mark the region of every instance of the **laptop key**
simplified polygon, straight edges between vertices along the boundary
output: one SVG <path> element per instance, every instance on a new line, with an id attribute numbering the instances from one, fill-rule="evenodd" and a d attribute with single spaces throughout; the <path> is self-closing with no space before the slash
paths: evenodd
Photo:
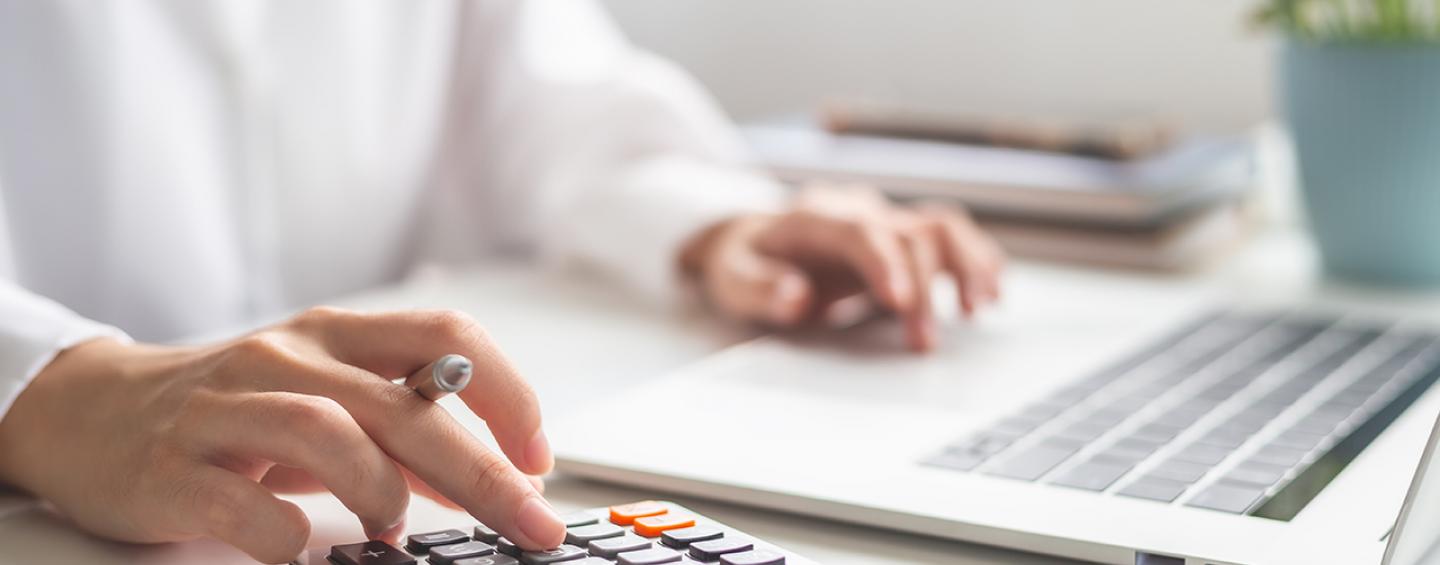
<path id="1" fill-rule="evenodd" d="M 689 548 L 689 555 L 697 560 L 709 562 L 718 560 L 722 555 L 753 550 L 753 542 L 747 538 L 731 536 L 720 539 L 693 543 Z"/>
<path id="2" fill-rule="evenodd" d="M 1208 444 L 1201 444 L 1192 444 L 1179 452 L 1172 457 L 1175 459 L 1206 465 L 1214 465 L 1224 460 L 1233 450 Z"/>
<path id="3" fill-rule="evenodd" d="M 1095 491 L 1102 491 L 1132 468 L 1132 465 L 1098 461 L 1089 461 L 1067 471 L 1053 482 L 1053 484 Z"/>
<path id="4" fill-rule="evenodd" d="M 1251 485 L 1217 482 L 1198 494 L 1187 503 L 1188 506 L 1238 514 L 1243 513 L 1258 502 L 1264 493 L 1265 488 Z"/>
<path id="5" fill-rule="evenodd" d="M 341 565 L 413 565 L 417 562 L 412 556 L 382 541 L 373 540 L 361 543 L 332 546 L 329 559 Z"/>
<path id="6" fill-rule="evenodd" d="M 538 551 L 527 551 L 522 553 L 519 558 L 521 563 L 525 565 L 548 565 L 581 559 L 587 556 L 586 550 L 572 545 L 564 544 L 556 548 Z"/>
<path id="7" fill-rule="evenodd" d="M 1188 488 L 1190 484 L 1151 476 L 1146 476 L 1118 491 L 1120 495 L 1169 503 L 1177 498 Z"/>
<path id="8" fill-rule="evenodd" d="M 591 541 L 622 536 L 626 533 L 623 528 L 607 523 L 598 523 L 589 525 L 574 527 L 567 529 L 565 542 L 580 547 L 586 547 Z"/>
<path id="9" fill-rule="evenodd" d="M 1253 463 L 1247 462 L 1233 469 L 1223 477 L 1230 481 L 1268 487 L 1283 478 L 1288 468 L 1260 463 Z"/>
<path id="10" fill-rule="evenodd" d="M 1210 470 L 1211 466 L 1173 458 L 1156 467 L 1146 476 L 1190 484 L 1199 480 Z"/>
<path id="11" fill-rule="evenodd" d="M 470 541 L 457 544 L 432 547 L 429 552 L 428 561 L 434 565 L 450 565 L 459 559 L 489 555 L 495 553 L 495 548 L 483 542 L 475 541 Z"/>
<path id="12" fill-rule="evenodd" d="M 619 553 L 648 549 L 653 546 L 651 541 L 628 533 L 620 537 L 592 540 L 588 545 L 589 554 L 609 559 L 615 559 Z"/>
<path id="13" fill-rule="evenodd" d="M 1295 449 L 1271 444 L 1265 446 L 1251 456 L 1249 460 L 1266 464 L 1287 467 L 1293 466 L 1304 458 L 1308 450 Z"/>
<path id="14" fill-rule="evenodd" d="M 785 562 L 785 557 L 779 553 L 762 549 L 743 552 L 727 554 L 720 557 L 720 561 L 721 565 L 783 565 Z"/>
<path id="15" fill-rule="evenodd" d="M 681 561 L 681 553 L 674 550 L 662 547 L 654 547 L 649 549 L 622 553 L 618 556 L 618 565 L 657 565 Z"/>
<path id="16" fill-rule="evenodd" d="M 1009 478 L 1031 481 L 1038 479 L 1051 469 L 1078 451 L 1077 447 L 1046 442 L 1034 446 L 1001 463 L 997 468 L 990 470 L 988 474 Z"/>

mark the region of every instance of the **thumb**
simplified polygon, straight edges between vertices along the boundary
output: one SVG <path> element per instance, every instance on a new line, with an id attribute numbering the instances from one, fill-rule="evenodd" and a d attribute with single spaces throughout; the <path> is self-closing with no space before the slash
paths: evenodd
<path id="1" fill-rule="evenodd" d="M 804 271 L 793 265 L 748 249 L 742 250 L 737 249 L 727 254 L 715 265 L 707 282 L 712 300 L 727 315 L 744 320 L 763 322 L 779 326 L 793 326 L 805 320 L 813 303 L 814 286 Z"/>

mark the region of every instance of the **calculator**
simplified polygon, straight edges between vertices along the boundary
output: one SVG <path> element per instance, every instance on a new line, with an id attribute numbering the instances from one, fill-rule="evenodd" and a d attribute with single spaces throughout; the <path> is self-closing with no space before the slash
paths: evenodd
<path id="1" fill-rule="evenodd" d="M 543 551 L 523 551 L 497 532 L 482 524 L 453 529 L 418 533 L 407 537 L 403 548 L 397 548 L 383 541 L 370 541 L 334 546 L 328 550 L 312 550 L 294 561 L 294 565 L 506 565 L 662 565 L 666 564 L 765 565 L 816 565 L 812 561 L 712 520 L 672 502 L 650 500 L 574 512 L 561 516 L 567 527 L 565 543 L 556 548 Z"/>

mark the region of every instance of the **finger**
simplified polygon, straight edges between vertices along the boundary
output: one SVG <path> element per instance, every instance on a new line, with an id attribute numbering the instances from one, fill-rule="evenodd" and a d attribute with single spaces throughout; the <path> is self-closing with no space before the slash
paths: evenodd
<path id="1" fill-rule="evenodd" d="M 916 291 L 907 264 L 906 254 L 898 235 L 893 229 L 878 222 L 864 221 L 851 226 L 849 241 L 839 240 L 844 247 L 843 255 L 847 263 L 859 272 L 867 286 L 880 302 L 896 312 L 911 310 Z"/>
<path id="2" fill-rule="evenodd" d="M 475 372 L 469 385 L 458 394 L 468 407 L 485 421 L 505 454 L 522 471 L 533 474 L 546 474 L 553 466 L 553 456 L 541 426 L 540 406 L 532 388 L 484 330 L 469 316 L 455 311 L 415 311 L 369 314 L 319 309 L 309 312 L 300 324 L 318 326 L 311 334 L 322 339 L 328 352 L 340 361 L 391 378 L 404 377 L 446 354 L 462 354 L 474 362 Z"/>
<path id="3" fill-rule="evenodd" d="M 259 561 L 266 563 L 288 563 L 304 551 L 310 532 L 310 523 L 300 508 L 293 503 L 279 499 L 258 483 L 216 467 L 204 466 L 176 489 L 172 516 L 196 532 L 216 538 L 237 548 Z"/>
<path id="4" fill-rule="evenodd" d="M 995 274 L 982 258 L 978 248 L 985 243 L 979 230 L 967 216 L 944 210 L 935 217 L 936 228 L 939 232 L 940 251 L 946 269 L 955 279 L 963 315 L 972 317 L 980 304 L 989 296 L 996 292 Z"/>
<path id="5" fill-rule="evenodd" d="M 437 503 L 447 508 L 455 510 L 465 510 L 462 506 L 449 498 L 423 480 L 412 472 L 406 469 L 402 469 L 411 491 Z"/>
<path id="6" fill-rule="evenodd" d="M 238 346 L 249 351 L 236 366 L 224 368 L 249 382 L 313 396 L 325 396 L 338 402 L 385 452 L 447 498 L 455 502 L 480 521 L 493 526 L 524 549 L 545 549 L 557 546 L 565 536 L 563 523 L 520 471 L 506 459 L 488 449 L 442 407 L 407 388 L 365 370 L 333 360 L 319 360 L 298 356 L 262 339 L 251 339 Z M 467 390 L 477 390 L 474 381 Z"/>
<path id="7" fill-rule="evenodd" d="M 939 261 L 935 244 L 929 235 L 920 230 L 913 230 L 903 238 L 907 255 L 907 262 L 915 291 L 914 298 L 911 309 L 900 314 L 906 329 L 907 341 L 913 351 L 922 352 L 933 349 L 937 340 L 937 331 L 933 308 L 932 295 L 933 283 Z"/>
<path id="8" fill-rule="evenodd" d="M 748 245 L 738 242 L 715 254 L 712 264 L 705 269 L 706 287 L 715 305 L 727 315 L 746 321 L 757 321 L 783 327 L 793 326 L 803 321 L 810 309 L 814 293 L 812 285 L 803 270 L 783 261 L 766 256 Z"/>
<path id="9" fill-rule="evenodd" d="M 221 409 L 212 411 L 204 425 L 190 426 L 187 432 L 204 446 L 210 446 L 216 456 L 231 457 L 242 455 L 303 469 L 322 484 L 359 518 L 366 534 L 373 538 L 393 528 L 404 518 L 409 499 L 409 488 L 398 466 L 365 432 L 342 406 L 329 398 L 284 392 L 264 392 L 243 395 Z"/>
<path id="10" fill-rule="evenodd" d="M 273 492 L 284 494 L 305 494 L 321 492 L 328 492 L 328 488 L 311 474 L 304 469 L 277 464 L 269 469 L 261 479 L 260 483 Z"/>

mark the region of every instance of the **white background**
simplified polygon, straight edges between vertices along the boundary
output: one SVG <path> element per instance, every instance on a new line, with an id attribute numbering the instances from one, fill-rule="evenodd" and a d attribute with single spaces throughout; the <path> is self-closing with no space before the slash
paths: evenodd
<path id="1" fill-rule="evenodd" d="M 1272 114 L 1272 34 L 1250 24 L 1255 0 L 603 0 L 634 41 L 681 63 L 711 88 L 735 117 L 745 119 L 809 108 L 824 95 L 851 94 L 959 111 L 1034 114 L 1061 118 L 1167 116 L 1190 128 L 1221 131 L 1245 127 Z"/>

